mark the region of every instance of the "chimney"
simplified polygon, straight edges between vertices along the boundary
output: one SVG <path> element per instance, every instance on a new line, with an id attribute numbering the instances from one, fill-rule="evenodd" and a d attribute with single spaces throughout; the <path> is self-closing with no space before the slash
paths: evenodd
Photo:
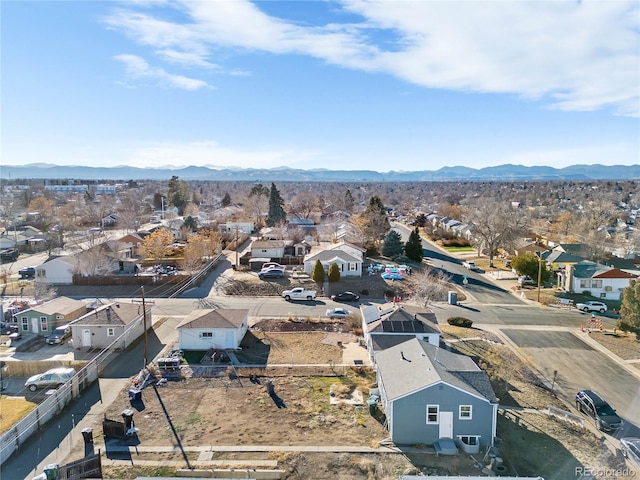
<path id="1" fill-rule="evenodd" d="M 111 306 L 107 307 L 106 312 L 107 320 L 110 321 L 111 319 L 111 307 L 109 307 Z"/>

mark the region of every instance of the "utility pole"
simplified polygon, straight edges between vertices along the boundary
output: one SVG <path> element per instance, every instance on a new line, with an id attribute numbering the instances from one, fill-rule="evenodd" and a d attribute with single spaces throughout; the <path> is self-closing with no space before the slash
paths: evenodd
<path id="1" fill-rule="evenodd" d="M 137 301 L 137 299 L 132 299 L 132 303 L 137 303 L 141 302 L 143 310 L 143 318 L 144 340 L 144 367 L 146 368 L 148 364 L 148 352 L 147 329 L 147 312 L 145 299 L 144 288 L 142 285 L 141 290 L 141 301 Z M 151 302 L 152 305 L 155 302 Z"/>
<path id="2" fill-rule="evenodd" d="M 235 254 L 236 262 L 235 260 L 236 272 L 239 268 L 238 255 L 239 255 L 238 250 L 239 250 L 238 239 L 238 225 L 236 225 L 235 228 L 235 234 L 236 232 L 235 239 Z"/>
<path id="3" fill-rule="evenodd" d="M 538 303 L 540 303 L 540 295 L 541 283 L 542 263 L 542 258 L 541 253 L 543 252 L 536 252 L 539 261 L 538 278 L 537 300 Z"/>

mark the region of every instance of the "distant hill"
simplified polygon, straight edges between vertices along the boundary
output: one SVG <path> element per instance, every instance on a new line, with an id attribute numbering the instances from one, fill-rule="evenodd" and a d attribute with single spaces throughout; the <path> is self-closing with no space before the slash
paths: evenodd
<path id="1" fill-rule="evenodd" d="M 621 180 L 640 179 L 640 165 L 624 166 L 584 165 L 575 165 L 559 169 L 543 166 L 530 167 L 518 165 L 505 165 L 476 169 L 462 166 L 446 167 L 433 171 L 398 171 L 380 172 L 368 170 L 331 170 L 317 169 L 307 170 L 282 167 L 267 169 L 247 169 L 191 166 L 176 168 L 139 168 L 126 166 L 108 167 L 62 166 L 39 163 L 21 166 L 12 166 L 8 165 L 0 167 L 0 178 L 5 179 L 73 179 L 96 180 L 167 180 L 176 174 L 181 180 L 244 181 L 267 182 L 275 181 L 336 182 L 348 182 L 463 181 L 536 181 L 565 180 Z"/>

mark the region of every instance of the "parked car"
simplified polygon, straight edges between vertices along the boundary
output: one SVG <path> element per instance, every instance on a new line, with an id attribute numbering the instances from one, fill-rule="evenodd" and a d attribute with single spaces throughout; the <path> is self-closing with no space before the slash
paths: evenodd
<path id="1" fill-rule="evenodd" d="M 534 280 L 531 277 L 527 276 L 521 276 L 518 278 L 518 282 L 519 282 L 521 286 L 535 286 L 536 284 Z"/>
<path id="2" fill-rule="evenodd" d="M 332 319 L 339 318 L 346 318 L 351 313 L 350 311 L 343 308 L 336 308 L 332 309 L 328 309 L 326 312 L 326 316 Z"/>
<path id="3" fill-rule="evenodd" d="M 576 395 L 576 408 L 581 412 L 585 413 L 594 419 L 597 429 L 603 431 L 612 431 L 620 429 L 624 423 L 611 406 L 596 393 L 590 390 L 581 390 Z"/>
<path id="4" fill-rule="evenodd" d="M 386 280 L 403 280 L 403 276 L 402 271 L 399 270 L 395 268 L 393 269 L 387 268 L 385 272 L 381 274 L 382 278 Z"/>
<path id="5" fill-rule="evenodd" d="M 49 370 L 41 374 L 38 374 L 31 377 L 26 381 L 25 385 L 30 391 L 34 392 L 39 388 L 49 388 L 53 387 L 56 388 L 67 382 L 75 373 L 75 369 L 70 367 L 58 367 Z"/>
<path id="6" fill-rule="evenodd" d="M 284 270 L 282 269 L 272 268 L 265 270 L 261 271 L 258 275 L 260 279 L 273 278 L 280 278 L 284 277 Z"/>
<path id="7" fill-rule="evenodd" d="M 275 268 L 284 270 L 286 267 L 276 262 L 267 262 L 263 264 L 261 268 L 261 271 L 266 271 L 264 270 Z"/>
<path id="8" fill-rule="evenodd" d="M 64 327 L 59 327 L 54 330 L 51 334 L 45 337 L 46 344 L 52 345 L 57 344 L 61 344 L 71 336 L 71 329 L 67 326 L 62 326 Z"/>
<path id="9" fill-rule="evenodd" d="M 354 293 L 349 291 L 345 291 L 331 296 L 331 300 L 338 302 L 345 302 L 358 301 L 360 298 L 360 296 Z"/>
<path id="10" fill-rule="evenodd" d="M 576 304 L 576 308 L 582 311 L 587 312 L 592 312 L 596 311 L 600 313 L 603 313 L 607 311 L 607 305 L 601 302 L 595 301 L 586 301 L 588 302 L 580 303 Z"/>
<path id="11" fill-rule="evenodd" d="M 636 437 L 624 437 L 620 439 L 620 449 L 623 456 L 640 469 L 640 438 Z"/>
<path id="12" fill-rule="evenodd" d="M 1 251 L 0 252 L 0 263 L 5 263 L 14 262 L 18 259 L 19 255 L 19 250 L 15 248 L 9 248 Z"/>
<path id="13" fill-rule="evenodd" d="M 33 278 L 35 277 L 35 268 L 33 267 L 25 267 L 27 268 L 19 269 L 18 273 L 22 279 Z"/>

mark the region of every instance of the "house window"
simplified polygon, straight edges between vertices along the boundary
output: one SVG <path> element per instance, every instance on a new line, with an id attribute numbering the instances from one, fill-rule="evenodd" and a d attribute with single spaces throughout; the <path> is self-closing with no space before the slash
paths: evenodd
<path id="1" fill-rule="evenodd" d="M 460 405 L 459 408 L 459 419 L 461 420 L 472 419 L 472 406 L 470 405 Z"/>
<path id="2" fill-rule="evenodd" d="M 46 331 L 48 330 L 47 323 L 47 317 L 40 317 L 41 329 L 41 331 Z"/>
<path id="3" fill-rule="evenodd" d="M 426 411 L 427 413 L 426 423 L 429 424 L 435 424 L 439 423 L 439 405 L 427 405 Z"/>
<path id="4" fill-rule="evenodd" d="M 601 279 L 599 280 L 592 280 L 591 284 L 591 288 L 602 288 L 602 281 Z"/>
<path id="5" fill-rule="evenodd" d="M 590 288 L 590 284 L 589 280 L 580 280 L 580 288 Z"/>
<path id="6" fill-rule="evenodd" d="M 112 337 L 115 336 L 115 328 L 111 327 L 108 327 L 107 330 L 107 335 L 108 337 Z"/>
<path id="7" fill-rule="evenodd" d="M 64 318 L 64 316 L 62 315 L 56 315 L 56 320 L 63 320 Z"/>
<path id="8" fill-rule="evenodd" d="M 355 263 L 349 263 L 349 271 L 357 271 L 357 264 Z"/>
<path id="9" fill-rule="evenodd" d="M 24 331 L 28 331 L 29 328 L 28 323 L 28 317 L 21 317 L 22 330 Z"/>
<path id="10" fill-rule="evenodd" d="M 36 276 L 39 278 L 46 278 L 46 270 L 41 269 L 37 269 L 39 270 L 36 270 Z"/>
<path id="11" fill-rule="evenodd" d="M 213 338 L 213 332 L 202 332 L 201 335 L 202 338 Z"/>
<path id="12" fill-rule="evenodd" d="M 460 441 L 462 443 L 468 445 L 479 445 L 480 441 L 480 436 L 470 435 L 458 435 L 457 437 Z"/>

